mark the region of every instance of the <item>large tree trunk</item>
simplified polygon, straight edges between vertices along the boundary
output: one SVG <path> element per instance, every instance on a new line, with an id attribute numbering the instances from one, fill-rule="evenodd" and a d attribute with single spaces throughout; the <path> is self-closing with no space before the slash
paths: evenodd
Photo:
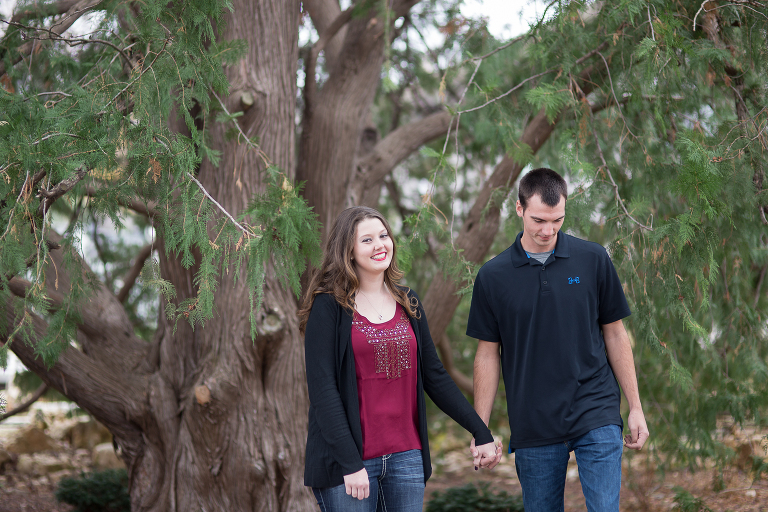
<path id="1" fill-rule="evenodd" d="M 67 348 L 53 368 L 48 370 L 31 348 L 18 341 L 10 345 L 27 367 L 37 371 L 48 384 L 76 401 L 110 429 L 129 469 L 131 501 L 133 511 L 279 511 L 314 510 L 314 501 L 302 482 L 308 401 L 304 376 L 303 349 L 297 326 L 297 299 L 268 273 L 256 340 L 250 338 L 250 294 L 243 271 L 237 280 L 232 269 L 222 269 L 215 297 L 215 317 L 193 330 L 186 322 L 173 323 L 161 313 L 155 340 L 151 345 L 136 339 L 121 303 L 103 285 L 84 312 L 79 335 L 80 348 Z M 297 37 L 300 18 L 300 1 L 265 0 L 239 3 L 220 37 L 227 39 L 241 39 L 247 41 L 247 57 L 227 70 L 232 94 L 224 100 L 230 112 L 242 111 L 242 94 L 248 92 L 256 101 L 238 120 L 245 134 L 258 140 L 262 151 L 279 167 L 290 174 L 294 168 Z M 225 135 L 227 127 L 217 124 L 209 130 L 212 146 L 223 153 L 218 167 L 205 160 L 196 176 L 207 191 L 229 212 L 237 216 L 262 189 L 264 165 L 257 153 Z M 194 271 L 160 251 L 161 274 L 175 285 L 177 303 L 197 295 Z M 65 276 L 50 277 L 49 283 L 56 281 L 58 292 L 50 290 L 51 297 L 61 302 L 69 284 Z M 3 313 L 12 327 L 21 321 L 17 310 L 6 303 Z M 29 312 L 40 338 L 46 330 L 45 321 Z M 61 251 L 55 251 L 50 272 L 62 272 Z M 16 278 L 13 284 L 15 295 L 25 295 L 28 284 Z M 1 332 L 3 341 L 11 333 Z"/>
<path id="2" fill-rule="evenodd" d="M 236 510 L 265 511 L 310 510 L 313 502 L 303 484 L 303 467 L 308 399 L 304 382 L 303 349 L 297 327 L 295 297 L 272 277 L 267 278 L 257 340 L 251 340 L 249 317 L 250 291 L 243 272 L 236 281 L 235 273 L 223 269 L 215 296 L 216 315 L 201 328 L 192 331 L 188 325 L 161 325 L 158 366 L 154 375 L 150 401 L 155 422 L 160 426 L 160 441 L 134 470 L 139 474 L 166 476 L 158 500 L 139 510 Z M 298 57 L 297 37 L 300 11 L 298 1 L 270 0 L 258 2 L 240 2 L 222 38 L 247 40 L 247 55 L 241 62 L 227 70 L 232 94 L 225 102 L 229 111 L 239 111 L 241 93 L 248 92 L 256 101 L 239 120 L 244 133 L 259 140 L 260 147 L 276 166 L 288 172 L 294 167 L 294 109 L 296 94 L 295 70 Z M 225 140 L 226 126 L 219 124 L 209 131 L 215 146 L 223 152 L 221 162 L 215 167 L 205 160 L 197 177 L 206 189 L 228 211 L 237 216 L 257 193 L 263 192 L 261 176 L 264 166 L 257 154 L 235 140 Z M 198 293 L 192 285 L 194 269 L 184 269 L 178 260 L 163 260 L 164 275 L 176 286 L 179 301 Z M 146 481 L 132 487 L 134 503 L 143 503 L 159 484 Z"/>

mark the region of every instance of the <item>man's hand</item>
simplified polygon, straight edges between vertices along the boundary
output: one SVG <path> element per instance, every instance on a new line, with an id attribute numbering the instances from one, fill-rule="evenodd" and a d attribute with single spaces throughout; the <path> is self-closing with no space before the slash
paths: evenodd
<path id="1" fill-rule="evenodd" d="M 642 409 L 630 410 L 627 423 L 630 430 L 630 434 L 624 437 L 624 444 L 628 449 L 640 450 L 649 436 L 649 432 Z"/>
<path id="2" fill-rule="evenodd" d="M 475 469 L 483 468 L 492 469 L 500 462 L 502 454 L 502 445 L 500 441 L 498 446 L 494 443 L 489 443 L 475 447 L 475 441 L 473 437 L 470 446 L 470 453 L 473 458 L 473 462 Z"/>
<path id="3" fill-rule="evenodd" d="M 364 468 L 359 471 L 348 475 L 344 475 L 344 481 L 347 494 L 352 496 L 354 498 L 361 500 L 369 497 L 370 489 L 370 484 L 367 472 L 365 468 Z"/>

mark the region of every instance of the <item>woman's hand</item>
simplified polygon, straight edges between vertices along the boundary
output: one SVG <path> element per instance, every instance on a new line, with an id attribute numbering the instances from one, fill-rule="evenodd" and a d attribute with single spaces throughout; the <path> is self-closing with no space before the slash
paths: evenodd
<path id="1" fill-rule="evenodd" d="M 500 462 L 502 455 L 502 446 L 500 441 L 498 446 L 493 442 L 478 446 L 476 446 L 473 438 L 470 448 L 470 452 L 473 457 L 473 462 L 476 470 L 479 468 L 485 468 L 492 469 Z"/>
<path id="2" fill-rule="evenodd" d="M 347 495 L 350 495 L 354 498 L 361 500 L 369 497 L 370 489 L 370 485 L 368 475 L 366 469 L 364 468 L 359 471 L 348 475 L 344 475 L 344 481 Z"/>

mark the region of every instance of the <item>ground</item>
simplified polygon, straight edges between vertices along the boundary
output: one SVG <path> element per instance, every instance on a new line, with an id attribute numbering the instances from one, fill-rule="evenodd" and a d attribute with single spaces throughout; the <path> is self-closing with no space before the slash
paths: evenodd
<path id="1" fill-rule="evenodd" d="M 762 458 L 768 465 L 768 432 L 764 428 L 738 427 L 731 421 L 724 421 L 719 428 L 719 437 L 736 455 L 720 477 L 711 464 L 703 463 L 704 468 L 697 471 L 681 468 L 660 472 L 655 458 L 648 449 L 638 452 L 625 450 L 622 473 L 621 512 L 663 512 L 677 510 L 684 512 L 768 512 L 768 473 L 755 480 L 748 470 L 754 457 Z M 433 476 L 428 482 L 424 498 L 428 501 L 434 492 L 471 483 L 487 483 L 492 490 L 503 489 L 512 495 L 521 493 L 514 467 L 514 455 L 504 455 L 500 464 L 493 470 L 474 471 L 468 453 L 467 434 L 456 425 L 450 422 L 432 424 L 430 437 L 433 465 Z M 66 440 L 59 440 L 59 450 L 41 456 L 66 461 L 70 469 L 42 476 L 28 469 L 20 472 L 19 461 L 2 463 L 0 458 L 0 512 L 73 512 L 73 507 L 58 503 L 54 496 L 57 481 L 61 478 L 91 471 L 96 467 L 90 451 L 71 447 Z M 578 469 L 572 456 L 567 473 L 565 493 L 565 512 L 586 511 L 578 475 Z M 26 425 L 27 419 L 15 417 L 16 426 L 10 421 L 0 423 L 0 445 L 9 438 L 11 432 Z M 701 501 L 701 506 L 676 507 L 675 498 L 682 489 Z M 64 420 L 55 421 L 49 418 L 49 433 L 63 430 L 55 425 L 65 425 Z M 38 417 L 30 412 L 30 418 Z M 60 439 L 60 434 L 53 437 Z"/>
<path id="2" fill-rule="evenodd" d="M 686 470 L 671 471 L 663 475 L 657 474 L 643 463 L 642 459 L 636 457 L 624 468 L 621 512 L 657 512 L 673 510 L 676 487 L 681 487 L 702 500 L 704 505 L 714 512 L 768 512 L 768 480 L 765 476 L 753 483 L 751 477 L 739 469 L 728 470 L 724 477 L 725 489 L 718 492 L 713 491 L 714 473 L 712 469 L 693 472 Z M 456 450 L 446 453 L 436 465 L 434 476 L 429 480 L 426 491 L 427 501 L 433 492 L 469 482 L 488 482 L 492 488 L 505 489 L 511 493 L 520 493 L 520 487 L 514 472 L 514 464 L 507 455 L 500 465 L 491 472 L 483 470 L 474 472 L 462 451 Z M 0 512 L 72 512 L 72 507 L 57 503 L 54 497 L 55 486 L 44 478 L 32 478 L 22 476 L 7 470 L 0 478 Z M 586 510 L 575 464 L 569 470 L 565 494 L 565 511 Z"/>
<path id="3" fill-rule="evenodd" d="M 715 469 L 708 469 L 695 472 L 685 469 L 659 474 L 645 464 L 642 457 L 634 457 L 632 461 L 624 466 L 622 477 L 621 512 L 658 512 L 674 510 L 675 505 L 674 498 L 680 487 L 699 499 L 713 512 L 768 512 L 768 480 L 765 476 L 753 483 L 751 476 L 738 469 L 729 469 L 723 479 L 726 488 L 718 492 L 714 492 Z M 520 494 L 520 486 L 514 471 L 514 463 L 508 455 L 493 471 L 482 470 L 475 473 L 462 453 L 456 451 L 456 455 L 448 455 L 464 462 L 465 468 L 450 468 L 451 464 L 446 464 L 444 469 L 438 471 L 428 482 L 425 496 L 428 500 L 433 492 L 471 482 L 475 483 L 488 482 L 491 489 L 504 489 L 511 494 Z M 586 511 L 576 466 L 573 460 L 569 466 L 565 492 L 565 512 Z M 696 509 L 690 508 L 682 512 L 704 512 L 706 508 Z"/>

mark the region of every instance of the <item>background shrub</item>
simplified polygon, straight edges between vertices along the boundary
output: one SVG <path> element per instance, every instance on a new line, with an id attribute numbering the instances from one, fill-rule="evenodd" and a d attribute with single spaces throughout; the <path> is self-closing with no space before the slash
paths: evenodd
<path id="1" fill-rule="evenodd" d="M 126 469 L 112 469 L 110 470 L 99 471 L 77 478 L 66 478 L 61 481 L 55 493 L 57 500 L 67 503 L 76 507 L 75 512 L 130 512 L 130 498 L 128 492 L 128 478 Z"/>
<path id="2" fill-rule="evenodd" d="M 489 491 L 487 482 L 479 485 L 469 484 L 443 491 L 432 492 L 432 497 L 427 504 L 426 512 L 520 512 L 524 511 L 522 496 L 512 495 L 503 490 L 497 492 Z"/>

